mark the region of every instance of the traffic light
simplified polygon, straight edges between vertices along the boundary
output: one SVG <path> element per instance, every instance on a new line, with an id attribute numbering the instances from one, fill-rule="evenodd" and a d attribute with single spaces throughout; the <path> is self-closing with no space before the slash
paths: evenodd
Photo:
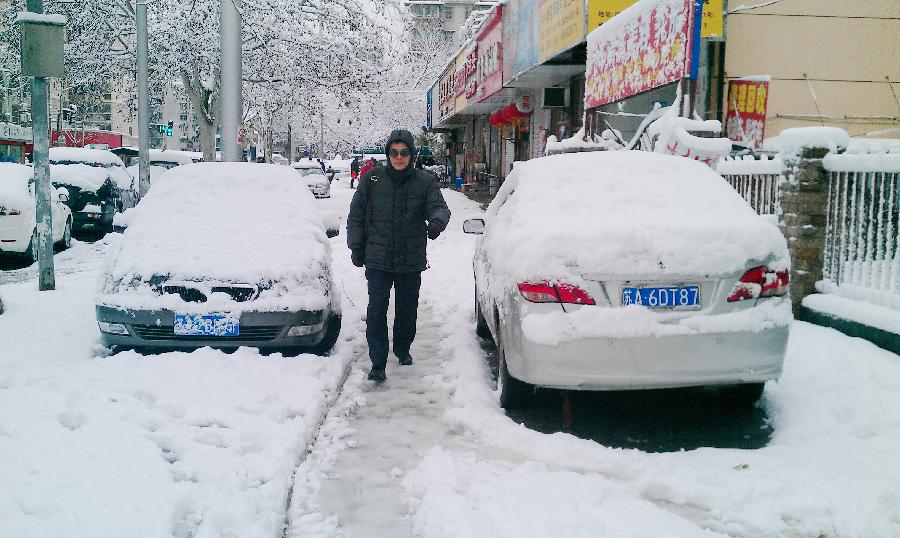
<path id="1" fill-rule="evenodd" d="M 158 134 L 165 136 L 169 136 L 169 137 L 173 136 L 173 122 L 169 121 L 168 125 L 164 124 L 152 124 Z"/>

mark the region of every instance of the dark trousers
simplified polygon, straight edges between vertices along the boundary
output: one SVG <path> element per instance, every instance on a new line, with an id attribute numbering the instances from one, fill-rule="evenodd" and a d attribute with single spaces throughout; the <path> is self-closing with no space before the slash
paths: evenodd
<path id="1" fill-rule="evenodd" d="M 418 300 L 421 283 L 421 272 L 394 273 L 367 268 L 365 272 L 368 283 L 367 327 L 366 332 L 370 358 L 374 368 L 384 368 L 387 362 L 388 350 L 387 314 L 391 288 L 395 290 L 395 316 L 393 328 L 393 348 L 396 356 L 408 353 L 415 337 Z"/>

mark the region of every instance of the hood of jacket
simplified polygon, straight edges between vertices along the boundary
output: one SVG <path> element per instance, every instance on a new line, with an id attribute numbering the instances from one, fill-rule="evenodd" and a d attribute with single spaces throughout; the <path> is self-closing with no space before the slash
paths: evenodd
<path id="1" fill-rule="evenodd" d="M 416 150 L 413 135 L 408 130 L 400 129 L 392 131 L 385 145 L 385 154 L 388 158 L 389 169 L 394 169 L 390 164 L 389 151 L 392 144 L 399 142 L 406 144 L 414 158 L 416 154 Z M 414 159 L 411 159 L 409 164 L 406 170 L 411 170 L 413 167 Z"/>

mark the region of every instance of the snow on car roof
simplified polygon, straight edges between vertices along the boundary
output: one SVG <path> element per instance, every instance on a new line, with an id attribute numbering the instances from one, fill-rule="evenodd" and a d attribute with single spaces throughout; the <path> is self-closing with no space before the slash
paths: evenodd
<path id="1" fill-rule="evenodd" d="M 702 163 L 674 156 L 638 151 L 610 151 L 549 156 L 516 164 L 486 213 L 489 234 L 484 236 L 493 266 L 519 281 L 585 275 L 669 275 L 726 274 L 743 271 L 748 260 L 768 261 L 773 255 L 778 266 L 789 265 L 786 243 L 778 228 L 759 216 L 718 174 Z M 501 203 L 515 190 L 515 195 L 505 204 Z"/>
<path id="2" fill-rule="evenodd" d="M 291 164 L 291 168 L 304 169 L 314 168 L 322 170 L 320 164 L 316 161 L 309 159 L 302 159 Z"/>
<path id="3" fill-rule="evenodd" d="M 32 177 L 32 168 L 27 166 L 11 163 L 0 163 L 0 206 L 10 209 L 21 209 L 27 206 L 35 204 L 29 193 L 28 184 Z"/>
<path id="4" fill-rule="evenodd" d="M 52 182 L 77 187 L 84 191 L 95 192 L 102 187 L 109 177 L 109 172 L 106 168 L 78 163 L 73 164 L 50 164 L 50 173 Z"/>
<path id="5" fill-rule="evenodd" d="M 179 151 L 163 150 L 155 150 L 151 149 L 149 153 L 149 157 L 151 161 L 159 161 L 176 163 L 181 164 L 190 164 L 194 162 L 191 155 Z"/>
<path id="6" fill-rule="evenodd" d="M 307 185 L 297 181 L 295 172 L 281 166 L 244 163 L 196 163 L 171 169 L 155 183 L 138 206 L 130 210 L 129 225 L 124 233 L 118 250 L 111 253 L 107 261 L 107 274 L 114 279 L 148 278 L 154 275 L 168 275 L 172 278 L 217 279 L 233 282 L 257 283 L 266 279 L 297 278 L 319 273 L 329 251 L 322 218 Z"/>
<path id="7" fill-rule="evenodd" d="M 97 149 L 70 147 L 54 147 L 49 149 L 49 158 L 51 162 L 78 162 L 101 165 L 105 166 L 114 165 L 124 166 L 122 160 L 116 155 L 110 151 Z"/>

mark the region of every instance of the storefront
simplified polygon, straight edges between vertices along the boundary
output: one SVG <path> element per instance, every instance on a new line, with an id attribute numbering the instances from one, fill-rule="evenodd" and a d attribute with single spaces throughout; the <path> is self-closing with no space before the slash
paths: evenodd
<path id="1" fill-rule="evenodd" d="M 24 164 L 28 161 L 26 156 L 32 152 L 33 142 L 32 129 L 29 127 L 23 127 L 18 125 L 6 123 L 0 123 L 0 162 L 13 162 Z"/>

